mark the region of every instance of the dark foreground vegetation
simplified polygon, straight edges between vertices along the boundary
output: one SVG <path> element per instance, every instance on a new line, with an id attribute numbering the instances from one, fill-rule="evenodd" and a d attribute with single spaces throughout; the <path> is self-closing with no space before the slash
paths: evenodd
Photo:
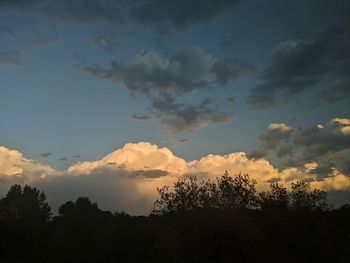
<path id="1" fill-rule="evenodd" d="M 269 192 L 257 193 L 255 189 L 255 182 L 245 175 L 237 175 L 231 178 L 227 173 L 215 181 L 198 182 L 195 178 L 177 181 L 172 192 L 166 187 L 158 190 L 161 197 L 155 202 L 153 214 L 146 216 L 130 216 L 124 213 L 113 213 L 100 210 L 97 205 L 85 197 L 78 198 L 75 202 L 68 201 L 59 208 L 58 215 L 53 217 L 44 193 L 29 186 L 14 185 L 0 202 L 0 262 L 162 262 L 322 262 L 350 262 L 350 205 L 334 209 L 327 204 L 325 192 L 310 189 L 307 183 L 301 182 L 294 184 L 290 193 L 282 185 L 272 184 Z"/>

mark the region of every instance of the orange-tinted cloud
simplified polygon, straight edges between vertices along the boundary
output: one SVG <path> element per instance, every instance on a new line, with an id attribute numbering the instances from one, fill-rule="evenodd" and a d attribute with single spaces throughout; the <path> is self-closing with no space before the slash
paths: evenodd
<path id="1" fill-rule="evenodd" d="M 317 163 L 307 163 L 301 168 L 292 167 L 281 170 L 275 167 L 267 160 L 263 158 L 255 159 L 248 158 L 247 154 L 243 152 L 236 152 L 226 155 L 214 155 L 210 154 L 200 159 L 187 162 L 183 159 L 174 155 L 168 148 L 162 147 L 146 142 L 130 143 L 99 160 L 88 162 L 77 162 L 64 171 L 59 171 L 35 161 L 25 158 L 19 151 L 12 151 L 4 147 L 0 147 L 0 175 L 10 178 L 21 177 L 23 183 L 29 183 L 46 191 L 49 199 L 57 206 L 68 199 L 73 199 L 81 195 L 87 195 L 98 202 L 107 209 L 122 210 L 136 214 L 142 213 L 146 214 L 151 211 L 153 202 L 158 197 L 156 188 L 166 185 L 172 186 L 173 182 L 180 178 L 185 178 L 191 175 L 195 175 L 201 179 L 213 179 L 222 175 L 226 169 L 231 175 L 241 172 L 249 174 L 251 178 L 257 181 L 257 190 L 266 190 L 271 182 L 283 183 L 288 187 L 294 182 L 302 180 L 309 181 L 312 187 L 324 190 L 337 191 L 350 189 L 350 178 L 336 170 L 323 179 L 319 179 L 314 171 L 317 167 Z"/>

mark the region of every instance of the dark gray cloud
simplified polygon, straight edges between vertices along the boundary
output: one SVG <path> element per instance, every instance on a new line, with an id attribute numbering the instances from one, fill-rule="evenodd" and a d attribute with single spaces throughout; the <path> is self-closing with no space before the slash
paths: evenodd
<path id="1" fill-rule="evenodd" d="M 276 154 L 278 158 L 281 158 L 285 156 L 292 156 L 294 152 L 293 151 L 293 146 L 292 148 L 290 144 L 286 144 L 288 145 L 280 146 L 276 153 Z"/>
<path id="2" fill-rule="evenodd" d="M 141 52 L 134 58 L 126 62 L 116 60 L 112 61 L 110 69 L 104 69 L 98 66 L 90 66 L 85 68 L 86 71 L 91 73 L 98 77 L 109 79 L 116 83 L 121 84 L 128 89 L 131 94 L 140 94 L 152 97 L 164 94 L 174 93 L 179 95 L 196 90 L 208 87 L 211 81 L 210 71 L 214 63 L 214 58 L 209 54 L 200 48 L 188 48 L 168 58 L 164 58 L 155 52 Z"/>
<path id="3" fill-rule="evenodd" d="M 163 124 L 172 131 L 194 131 L 199 128 L 211 123 L 218 123 L 227 121 L 232 117 L 232 113 L 223 112 L 219 110 L 217 105 L 214 105 L 213 101 L 207 99 L 197 105 L 190 105 L 178 102 L 180 97 L 188 93 L 200 91 L 228 84 L 244 76 L 254 73 L 254 67 L 237 59 L 232 59 L 222 60 L 214 57 L 200 48 L 196 47 L 185 49 L 178 53 L 168 57 L 163 57 L 155 52 L 142 52 L 132 59 L 128 61 L 120 61 L 116 60 L 112 61 L 110 69 L 105 69 L 97 65 L 88 66 L 83 69 L 99 78 L 110 80 L 125 87 L 131 94 L 144 96 L 150 100 L 151 104 L 151 111 L 156 118 Z"/>
<path id="4" fill-rule="evenodd" d="M 340 119 L 336 118 L 324 125 L 316 125 L 308 128 L 287 130 L 275 129 L 271 129 L 271 126 L 258 137 L 263 143 L 262 147 L 266 152 L 271 151 L 275 153 L 278 158 L 290 157 L 285 164 L 287 166 L 302 166 L 306 163 L 316 162 L 319 165 L 311 172 L 323 177 L 330 174 L 335 169 L 345 174 L 350 176 L 349 162 L 350 162 L 350 119 Z"/>
<path id="5" fill-rule="evenodd" d="M 0 66 L 17 66 L 22 64 L 23 62 L 23 57 L 21 52 L 17 50 L 3 50 L 5 51 L 0 51 Z"/>
<path id="6" fill-rule="evenodd" d="M 236 37 L 235 39 L 234 35 L 225 35 L 222 39 L 220 43 L 220 49 L 223 51 L 227 51 L 231 50 L 234 45 L 236 41 Z"/>
<path id="7" fill-rule="evenodd" d="M 132 118 L 138 120 L 146 120 L 150 119 L 150 116 L 143 114 L 132 114 Z"/>
<path id="8" fill-rule="evenodd" d="M 64 158 L 59 158 L 58 161 L 62 161 L 63 162 L 69 160 L 67 158 L 63 157 Z"/>
<path id="9" fill-rule="evenodd" d="M 314 169 L 310 171 L 311 174 L 315 174 L 317 175 L 319 180 L 323 180 L 322 179 L 327 177 L 334 171 L 335 163 L 329 162 L 324 162 L 319 164 L 318 165 L 315 169 Z"/>
<path id="10" fill-rule="evenodd" d="M 12 7 L 26 5 L 30 5 L 37 2 L 39 2 L 42 0 L 0 0 L 0 6 L 6 6 L 4 7 L 8 6 Z"/>
<path id="11" fill-rule="evenodd" d="M 241 0 L 195 0 L 189 1 L 183 0 L 173 1 L 151 0 L 147 0 L 145 1 L 138 1 L 137 4 L 130 9 L 130 19 L 142 24 L 148 24 L 153 26 L 160 32 L 167 33 L 177 31 L 187 27 L 188 26 L 193 24 L 206 23 L 223 14 L 240 1 Z"/>
<path id="12" fill-rule="evenodd" d="M 232 95 L 233 96 L 229 96 L 227 99 L 228 101 L 232 103 L 236 101 L 237 95 Z"/>
<path id="13" fill-rule="evenodd" d="M 51 153 L 45 152 L 47 153 L 42 153 L 38 155 L 42 157 L 44 158 L 47 158 L 53 154 Z"/>
<path id="14" fill-rule="evenodd" d="M 264 142 L 263 147 L 267 150 L 275 149 L 278 146 L 282 143 L 288 141 L 291 137 L 291 136 L 294 131 L 294 129 L 282 123 L 283 124 L 270 124 L 267 130 L 261 133 L 258 138 L 262 141 Z"/>
<path id="15" fill-rule="evenodd" d="M 164 37 L 158 34 L 153 37 L 152 38 L 150 42 L 151 45 L 154 49 L 165 53 L 169 53 L 170 52 L 170 48 L 167 42 Z"/>
<path id="16" fill-rule="evenodd" d="M 303 147 L 302 158 L 306 160 L 310 160 L 329 154 L 334 154 L 343 150 L 350 148 L 350 134 L 344 134 L 341 130 L 341 126 L 331 123 L 321 128 L 315 126 L 307 129 L 301 130 L 296 133 L 294 137 L 294 144 L 298 147 Z"/>
<path id="17" fill-rule="evenodd" d="M 265 158 L 267 156 L 267 152 L 265 150 L 261 149 L 256 149 L 252 151 L 247 154 L 247 158 L 252 159 L 258 159 Z"/>
<path id="18" fill-rule="evenodd" d="M 272 107 L 280 97 L 287 99 L 311 90 L 317 90 L 320 95 L 315 96 L 315 100 L 311 102 L 312 106 L 319 106 L 323 104 L 335 103 L 340 101 L 349 100 L 350 91 L 349 87 L 350 83 L 350 21 L 349 17 L 350 9 L 350 3 L 343 6 L 346 11 L 342 10 L 347 15 L 341 15 L 340 11 L 331 23 L 323 26 L 298 39 L 293 39 L 285 41 L 278 45 L 273 51 L 270 65 L 264 72 L 262 76 L 263 82 L 252 89 L 248 99 L 248 103 L 252 109 L 266 109 Z"/>
<path id="19" fill-rule="evenodd" d="M 180 103 L 176 103 L 171 97 L 166 99 L 159 99 L 153 100 L 151 106 L 155 113 L 156 118 L 172 132 L 193 132 L 203 127 L 213 123 L 220 123 L 227 122 L 231 119 L 233 114 L 229 112 L 224 112 L 219 110 L 217 105 L 214 104 L 212 100 L 208 98 L 203 100 L 199 105 L 188 105 Z"/>
<path id="20" fill-rule="evenodd" d="M 148 25 L 153 27 L 159 32 L 167 33 L 181 30 L 192 24 L 206 23 L 225 13 L 241 0 L 206 0 L 202 1 L 198 0 L 187 1 L 183 0 L 177 1 L 145 0 L 129 1 L 111 0 L 107 1 L 89 0 L 67 0 L 55 1 L 33 0 L 26 1 L 22 0 L 13 1 L 7 0 L 0 1 L 0 6 L 4 8 L 16 8 L 26 13 L 31 12 L 62 21 L 66 23 L 83 23 L 99 21 L 107 21 L 120 24 L 122 22 L 128 21 L 143 25 Z"/>
<path id="21" fill-rule="evenodd" d="M 93 46 L 106 52 L 112 52 L 114 51 L 117 44 L 117 43 L 114 39 L 114 38 L 108 35 L 100 33 L 98 33 L 90 37 L 89 41 L 91 44 Z"/>
<path id="22" fill-rule="evenodd" d="M 255 67 L 251 64 L 245 63 L 235 58 L 236 59 L 232 59 L 218 60 L 214 63 L 211 69 L 211 73 L 215 74 L 217 80 L 223 85 L 225 85 L 232 81 L 233 81 L 243 76 L 255 73 Z"/>
<path id="23" fill-rule="evenodd" d="M 99 21 L 108 21 L 118 23 L 125 21 L 125 12 L 123 4 L 123 1 L 108 1 L 86 0 L 71 0 L 51 1 L 47 1 L 35 1 L 32 7 L 32 12 L 37 13 L 50 18 L 59 20 L 65 23 L 87 23 Z"/>
<path id="24" fill-rule="evenodd" d="M 162 57 L 159 53 L 142 51 L 132 59 L 126 62 L 116 60 L 112 61 L 110 69 L 104 69 L 96 65 L 87 67 L 86 66 L 85 70 L 101 78 L 107 78 L 117 83 L 123 84 L 131 93 L 137 93 L 150 96 L 165 93 L 183 94 L 195 90 L 206 88 L 215 81 L 222 84 L 226 84 L 246 75 L 254 73 L 254 67 L 236 58 L 224 60 L 217 59 L 200 48 L 196 47 L 185 49 L 169 57 Z"/>
<path id="25" fill-rule="evenodd" d="M 134 171 L 131 176 L 133 177 L 137 177 L 154 178 L 158 178 L 160 177 L 169 175 L 170 174 L 166 171 L 162 170 L 137 170 L 139 171 Z"/>

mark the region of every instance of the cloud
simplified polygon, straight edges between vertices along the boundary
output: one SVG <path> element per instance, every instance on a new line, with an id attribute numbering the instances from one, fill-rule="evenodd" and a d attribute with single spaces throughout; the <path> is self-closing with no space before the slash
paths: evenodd
<path id="1" fill-rule="evenodd" d="M 138 120 L 147 120 L 151 118 L 147 115 L 143 114 L 132 114 L 132 118 Z"/>
<path id="2" fill-rule="evenodd" d="M 169 57 L 163 57 L 156 52 L 152 52 L 142 51 L 133 58 L 127 61 L 112 60 L 110 69 L 104 69 L 96 65 L 88 66 L 84 70 L 100 78 L 105 78 L 122 85 L 132 94 L 140 95 L 141 94 L 150 97 L 157 97 L 166 94 L 182 95 L 193 91 L 207 88 L 216 81 L 222 84 L 228 84 L 239 78 L 254 73 L 254 66 L 241 61 L 236 58 L 227 60 L 221 60 L 214 57 L 199 47 L 185 49 Z"/>
<path id="3" fill-rule="evenodd" d="M 181 30 L 191 25 L 195 24 L 206 23 L 223 14 L 233 7 L 240 0 L 209 0 L 199 1 L 201 0 L 187 1 L 184 0 L 176 1 L 147 0 L 145 1 L 141 1 L 130 9 L 130 13 L 129 17 L 133 20 L 141 24 L 147 24 L 155 27 L 159 33 L 167 33 Z"/>
<path id="4" fill-rule="evenodd" d="M 29 5 L 34 3 L 37 2 L 42 1 L 40 0 L 4 0 L 0 1 L 0 6 L 8 6 L 25 5 Z"/>
<path id="5" fill-rule="evenodd" d="M 293 159 L 289 159 L 287 163 L 290 166 L 300 167 L 306 163 L 314 162 L 318 165 L 311 173 L 316 174 L 321 177 L 326 177 L 336 169 L 342 174 L 349 175 L 350 170 L 348 164 L 350 160 L 350 119 L 342 118 L 334 118 L 327 123 L 315 125 L 311 127 L 295 129 L 284 124 L 271 124 L 266 131 L 260 134 L 259 138 L 263 143 L 262 148 L 266 151 L 270 151 L 275 152 L 278 158 L 293 157 Z"/>
<path id="6" fill-rule="evenodd" d="M 245 152 L 236 152 L 225 155 L 214 155 L 210 154 L 198 160 L 188 161 L 174 155 L 168 148 L 162 147 L 146 142 L 127 144 L 99 160 L 88 162 L 77 162 L 64 171 L 58 171 L 40 163 L 26 158 L 19 152 L 0 146 L 0 194 L 4 195 L 12 183 L 30 184 L 45 191 L 52 206 L 57 209 L 59 205 L 70 199 L 74 199 L 80 196 L 88 196 L 101 205 L 105 209 L 124 211 L 134 214 L 146 214 L 150 212 L 154 201 L 157 197 L 156 188 L 166 185 L 172 186 L 173 182 L 180 178 L 185 178 L 194 175 L 201 179 L 214 179 L 219 176 L 226 170 L 232 175 L 240 172 L 249 174 L 257 183 L 257 190 L 266 190 L 271 182 L 278 182 L 290 187 L 292 182 L 303 180 L 310 182 L 312 187 L 329 191 L 350 191 L 350 177 L 336 169 L 332 169 L 327 177 L 320 178 L 315 172 L 318 167 L 317 162 L 307 163 L 303 166 L 281 169 L 275 168 L 266 158 L 250 159 Z"/>
<path id="7" fill-rule="evenodd" d="M 49 203 L 56 212 L 59 206 L 68 200 L 74 200 L 80 196 L 88 196 L 101 207 L 113 211 L 125 211 L 132 214 L 148 214 L 152 208 L 153 196 L 149 193 L 145 193 L 140 190 L 140 185 L 152 179 L 147 179 L 141 176 L 137 177 L 132 173 L 121 169 L 117 170 L 110 170 L 106 169 L 95 170 L 94 173 L 88 175 L 84 174 L 75 174 L 77 175 L 66 174 L 52 178 L 49 180 L 37 180 L 33 185 L 46 192 Z"/>
<path id="8" fill-rule="evenodd" d="M 255 73 L 255 68 L 253 65 L 245 63 L 235 58 L 236 59 L 233 59 L 219 60 L 215 62 L 211 70 L 213 74 L 215 74 L 217 80 L 223 85 L 225 85 L 232 81 L 233 81 L 245 75 L 249 75 L 250 74 Z"/>
<path id="9" fill-rule="evenodd" d="M 122 61 L 116 60 L 112 61 L 110 69 L 105 69 L 97 65 L 88 66 L 84 68 L 85 71 L 99 78 L 108 79 L 123 86 L 133 95 L 137 95 L 145 97 L 150 101 L 151 107 L 151 111 L 158 120 L 172 131 L 194 131 L 211 123 L 217 123 L 229 120 L 233 113 L 219 111 L 212 101 L 206 99 L 197 105 L 188 105 L 178 102 L 180 98 L 186 94 L 203 91 L 212 88 L 216 88 L 230 83 L 244 76 L 254 73 L 254 67 L 235 58 L 233 59 L 222 60 L 214 57 L 202 49 L 197 47 L 185 49 L 168 57 L 163 57 L 156 52 L 141 52 L 131 59 L 127 61 Z"/>
<path id="10" fill-rule="evenodd" d="M 232 103 L 236 101 L 237 97 L 237 95 L 233 95 L 231 96 L 230 96 L 226 99 L 231 103 Z"/>
<path id="11" fill-rule="evenodd" d="M 345 135 L 349 135 L 350 133 L 350 119 L 342 118 L 335 118 L 330 121 L 331 124 L 339 127 L 341 132 Z"/>
<path id="12" fill-rule="evenodd" d="M 44 157 L 42 158 L 47 158 L 52 155 L 52 153 L 47 152 L 39 154 L 39 156 Z"/>
<path id="13" fill-rule="evenodd" d="M 256 149 L 247 154 L 247 158 L 252 159 L 258 159 L 265 158 L 267 156 L 267 152 L 264 150 L 260 149 Z"/>
<path id="14" fill-rule="evenodd" d="M 59 174 L 57 171 L 52 168 L 37 161 L 26 158 L 18 151 L 9 149 L 3 146 L 0 146 L 0 196 L 4 194 L 12 184 L 19 183 L 25 183 L 30 184 L 37 180 L 41 180 L 45 178 L 56 176 Z"/>
<path id="15" fill-rule="evenodd" d="M 227 35 L 223 36 L 223 37 L 220 43 L 220 47 L 221 51 L 228 51 L 232 49 L 236 41 L 237 40 L 235 36 L 231 34 L 232 35 Z"/>
<path id="16" fill-rule="evenodd" d="M 19 10 L 30 12 L 67 23 L 87 23 L 99 21 L 107 21 L 113 23 L 130 22 L 143 25 L 148 25 L 154 27 L 158 32 L 167 33 L 177 32 L 191 25 L 205 23 L 207 23 L 224 14 L 234 6 L 239 0 L 209 0 L 201 1 L 197 0 L 189 2 L 182 0 L 174 2 L 172 1 L 148 0 L 138 1 L 109 1 L 87 0 L 74 0 L 52 1 L 35 0 L 27 1 L 20 0 L 14 1 L 5 0 L 0 2 L 1 8 L 15 8 Z"/>
<path id="17" fill-rule="evenodd" d="M 233 114 L 229 112 L 224 112 L 219 110 L 217 105 L 214 105 L 212 99 L 208 98 L 204 99 L 199 105 L 186 105 L 181 103 L 177 103 L 171 98 L 166 99 L 162 98 L 153 100 L 151 106 L 155 113 L 156 118 L 163 124 L 172 132 L 193 132 L 201 128 L 213 123 L 219 123 L 228 122 L 232 118 Z"/>
<path id="18" fill-rule="evenodd" d="M 21 52 L 17 50 L 6 50 L 4 51 L 0 51 L 0 66 L 17 66 L 22 64 L 23 62 L 23 57 Z"/>
<path id="19" fill-rule="evenodd" d="M 7 148 L 2 146 L 1 148 L 0 146 L 0 175 L 5 176 L 15 176 L 20 175 L 23 171 L 24 170 L 19 167 L 19 165 L 22 161 L 22 154 L 17 151 L 11 150 Z"/>
<path id="20" fill-rule="evenodd" d="M 283 141 L 285 141 L 289 139 L 291 135 L 294 131 L 294 129 L 290 127 L 283 123 L 279 124 L 273 123 L 268 126 L 268 129 L 259 135 L 259 139 L 263 141 L 264 143 L 263 147 L 266 149 L 273 149 Z"/>
<path id="21" fill-rule="evenodd" d="M 90 37 L 89 41 L 91 45 L 97 48 L 109 53 L 115 51 L 115 46 L 116 48 L 117 42 L 110 36 L 105 34 L 97 33 Z"/>
<path id="22" fill-rule="evenodd" d="M 142 142 L 138 143 L 128 143 L 123 148 L 119 149 L 103 158 L 102 160 L 94 162 L 88 162 L 78 163 L 70 167 L 68 171 L 72 173 L 91 173 L 97 167 L 105 166 L 108 163 L 114 163 L 117 168 L 122 165 L 124 169 L 131 171 L 137 171 L 147 169 L 168 171 L 166 172 L 173 173 L 184 168 L 186 162 L 182 159 L 175 156 L 168 148 L 160 148 L 156 145 L 146 142 Z"/>
<path id="23" fill-rule="evenodd" d="M 348 73 L 350 70 L 350 34 L 349 30 L 350 22 L 348 15 L 350 8 L 348 3 L 343 5 L 345 15 L 341 15 L 339 11 L 333 22 L 296 39 L 292 39 L 282 42 L 272 51 L 271 62 L 262 75 L 262 83 L 252 89 L 247 101 L 251 108 L 258 110 L 272 108 L 280 98 L 286 99 L 290 99 L 298 95 L 304 94 L 308 91 L 317 91 L 318 95 L 316 95 L 310 105 L 315 107 L 349 100 L 349 92 L 350 78 Z M 342 4 L 348 1 L 340 1 Z"/>
<path id="24" fill-rule="evenodd" d="M 252 160 L 247 157 L 246 153 L 242 152 L 236 152 L 231 154 L 223 155 L 214 155 L 210 154 L 204 157 L 199 160 L 195 160 L 188 163 L 187 169 L 186 173 L 193 175 L 200 174 L 205 174 L 209 177 L 215 177 L 222 176 L 222 171 L 228 170 L 230 174 L 237 174 L 241 172 L 245 174 L 249 174 L 251 178 L 256 180 L 260 183 L 259 187 L 267 187 L 266 181 L 274 177 L 278 176 L 278 170 L 271 165 L 268 161 L 264 159 Z"/>
<path id="25" fill-rule="evenodd" d="M 297 147 L 303 147 L 302 156 L 305 159 L 318 158 L 321 156 L 334 155 L 345 150 L 350 148 L 350 134 L 345 131 L 349 128 L 350 124 L 340 124 L 336 123 L 333 118 L 333 120 L 321 128 L 316 126 L 298 131 L 295 135 L 294 142 Z"/>
<path id="26" fill-rule="evenodd" d="M 126 20 L 125 11 L 121 2 L 119 1 L 108 1 L 86 0 L 72 0 L 54 1 L 32 0 L 30 4 L 26 2 L 26 10 L 28 10 L 35 14 L 39 14 L 45 17 L 67 23 L 89 23 L 99 21 L 109 21 L 115 23 L 120 23 Z M 23 7 L 23 3 L 28 1 L 17 1 L 17 3 L 12 5 L 12 7 L 16 7 L 21 10 Z"/>
<path id="27" fill-rule="evenodd" d="M 126 62 L 116 60 L 112 61 L 110 69 L 104 69 L 98 66 L 91 66 L 84 68 L 87 72 L 91 73 L 100 78 L 105 78 L 122 85 L 132 94 L 140 95 L 141 94 L 150 97 L 154 97 L 166 94 L 182 94 L 208 87 L 210 83 L 209 74 L 211 68 L 215 61 L 213 57 L 200 48 L 188 48 L 166 59 L 156 52 L 149 52 L 143 51 L 138 54 L 132 59 Z"/>

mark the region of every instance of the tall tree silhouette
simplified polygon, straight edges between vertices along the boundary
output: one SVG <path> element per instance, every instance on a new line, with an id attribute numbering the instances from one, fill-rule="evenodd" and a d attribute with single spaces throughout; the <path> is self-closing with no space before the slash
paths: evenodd
<path id="1" fill-rule="evenodd" d="M 0 220 L 7 221 L 24 221 L 26 222 L 31 221 L 39 223 L 44 222 L 48 222 L 51 217 L 51 209 L 46 201 L 46 197 L 45 193 L 38 190 L 27 185 L 22 188 L 20 185 L 17 184 L 12 186 L 5 197 L 0 202 Z"/>
<path id="2" fill-rule="evenodd" d="M 47 224 L 51 217 L 51 209 L 46 201 L 46 197 L 44 193 L 27 185 L 22 188 L 20 185 L 13 185 L 10 189 L 7 194 L 0 202 L 0 245 L 2 252 L 2 259 L 6 262 L 39 262 L 47 244 Z"/>

